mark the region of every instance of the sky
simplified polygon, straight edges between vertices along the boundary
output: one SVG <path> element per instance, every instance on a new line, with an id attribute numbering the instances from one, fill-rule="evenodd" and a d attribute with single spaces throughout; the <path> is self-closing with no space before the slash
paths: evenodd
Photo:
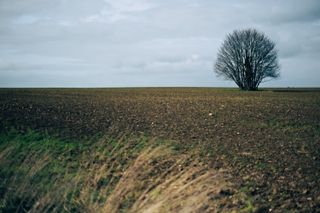
<path id="1" fill-rule="evenodd" d="M 202 87 L 234 87 L 234 83 L 217 77 L 212 68 L 219 49 L 227 34 L 236 29 L 256 28 L 274 41 L 279 52 L 280 78 L 262 84 L 263 87 L 320 87 L 320 0 L 272 0 L 268 1 L 248 0 L 115 0 L 0 0 L 0 87 L 148 87 L 169 86 Z"/>

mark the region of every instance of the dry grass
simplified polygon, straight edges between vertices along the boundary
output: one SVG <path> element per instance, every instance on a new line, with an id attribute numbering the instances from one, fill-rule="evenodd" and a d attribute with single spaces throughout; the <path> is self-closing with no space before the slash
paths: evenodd
<path id="1" fill-rule="evenodd" d="M 143 137 L 125 136 L 116 139 L 104 138 L 97 141 L 83 142 L 70 142 L 62 141 L 32 132 L 22 135 L 12 132 L 8 135 L 1 135 L 1 157 L 0 161 L 1 171 L 1 195 L 0 212 L 7 212 L 17 211 L 22 212 L 113 212 L 197 212 L 230 211 L 234 209 L 244 208 L 246 197 L 241 197 L 230 181 L 231 177 L 226 171 L 211 169 L 206 165 L 197 160 L 195 155 L 182 154 L 175 149 L 173 141 L 165 141 Z"/>

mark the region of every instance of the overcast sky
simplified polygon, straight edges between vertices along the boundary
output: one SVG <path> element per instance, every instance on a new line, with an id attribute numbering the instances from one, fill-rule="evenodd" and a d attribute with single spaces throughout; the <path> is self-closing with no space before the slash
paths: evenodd
<path id="1" fill-rule="evenodd" d="M 0 87 L 108 87 L 159 86 L 235 86 L 234 83 L 217 78 L 212 68 L 219 47 L 227 34 L 236 29 L 255 28 L 266 33 L 278 46 L 281 78 L 261 85 L 264 86 L 315 86 L 320 87 L 320 0 L 276 0 L 268 1 L 230 0 L 226 1 L 216 0 L 39 0 L 0 0 Z"/>

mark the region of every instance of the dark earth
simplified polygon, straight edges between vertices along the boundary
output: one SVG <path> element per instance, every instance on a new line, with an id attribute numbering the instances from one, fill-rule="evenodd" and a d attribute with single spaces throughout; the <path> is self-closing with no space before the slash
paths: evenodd
<path id="1" fill-rule="evenodd" d="M 13 128 L 24 134 L 29 129 L 50 134 L 60 138 L 76 140 L 105 134 L 116 136 L 124 133 L 137 134 L 144 134 L 148 136 L 176 140 L 183 152 L 187 153 L 193 150 L 199 150 L 199 159 L 208 166 L 216 169 L 227 168 L 232 172 L 237 188 L 250 196 L 254 204 L 259 207 L 256 212 L 266 212 L 274 210 L 296 212 L 320 212 L 320 90 L 289 89 L 267 90 L 252 92 L 243 92 L 233 89 L 189 88 L 147 88 L 129 89 L 0 89 L 0 130 L 3 134 Z"/>

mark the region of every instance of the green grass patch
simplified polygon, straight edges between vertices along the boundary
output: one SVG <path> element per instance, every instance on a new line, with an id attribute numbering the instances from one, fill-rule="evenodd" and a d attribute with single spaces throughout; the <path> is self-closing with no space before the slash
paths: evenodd
<path id="1" fill-rule="evenodd" d="M 103 205 L 110 194 L 121 177 L 121 173 L 128 167 L 145 147 L 150 146 L 156 146 L 166 143 L 162 140 L 151 140 L 145 136 L 140 136 L 126 135 L 116 138 L 105 137 L 98 139 L 84 141 L 72 140 L 67 141 L 51 137 L 47 134 L 29 130 L 24 135 L 15 130 L 12 130 L 7 133 L 0 133 L 0 212 L 25 211 L 34 210 L 38 212 L 47 211 L 69 212 L 84 211 L 96 211 Z M 129 198 L 127 205 L 131 203 Z"/>

